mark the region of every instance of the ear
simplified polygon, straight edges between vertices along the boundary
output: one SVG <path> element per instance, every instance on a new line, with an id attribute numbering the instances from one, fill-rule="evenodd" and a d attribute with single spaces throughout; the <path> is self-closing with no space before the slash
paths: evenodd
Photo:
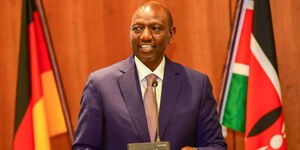
<path id="1" fill-rule="evenodd" d="M 169 44 L 171 44 L 174 39 L 176 32 L 176 27 L 171 27 L 169 33 Z"/>

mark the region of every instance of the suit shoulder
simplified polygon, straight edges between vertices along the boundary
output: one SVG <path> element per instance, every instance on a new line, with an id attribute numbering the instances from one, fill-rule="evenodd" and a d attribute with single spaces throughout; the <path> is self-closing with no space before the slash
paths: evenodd
<path id="1" fill-rule="evenodd" d="M 171 66 L 169 67 L 170 69 L 168 70 L 173 70 L 175 74 L 176 73 L 183 73 L 183 74 L 187 80 L 191 81 L 202 82 L 206 79 L 208 78 L 206 74 L 203 73 L 190 68 L 181 64 L 171 61 L 168 58 L 167 61 L 169 64 L 168 66 Z M 171 63 L 169 63 L 170 61 Z"/>
<path id="2" fill-rule="evenodd" d="M 118 77 L 122 74 L 120 70 L 128 65 L 128 60 L 123 60 L 121 61 L 104 68 L 99 69 L 91 73 L 89 78 L 91 79 L 89 80 L 97 80 L 95 81 L 102 80 L 108 80 L 113 79 Z"/>
<path id="3" fill-rule="evenodd" d="M 199 78 L 204 79 L 202 78 L 207 78 L 207 75 L 203 73 L 198 71 L 185 66 L 181 65 L 183 69 L 189 77 L 195 78 Z"/>

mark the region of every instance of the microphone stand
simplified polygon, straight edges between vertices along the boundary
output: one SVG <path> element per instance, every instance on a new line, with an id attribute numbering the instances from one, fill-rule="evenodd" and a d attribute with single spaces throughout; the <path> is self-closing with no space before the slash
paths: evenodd
<path id="1" fill-rule="evenodd" d="M 156 122 L 157 126 L 156 131 L 157 136 L 156 137 L 156 141 L 152 143 L 153 142 L 137 143 L 131 143 L 127 144 L 127 146 L 128 150 L 170 150 L 170 142 L 166 141 L 161 141 L 159 134 L 159 124 L 158 117 L 157 118 Z M 157 117 L 159 113 L 158 109 L 158 106 L 156 98 L 156 88 L 158 84 L 158 83 L 155 79 L 152 84 L 153 87 L 156 104 L 156 109 Z"/>
<path id="2" fill-rule="evenodd" d="M 157 116 L 158 116 L 159 116 L 159 112 L 158 109 L 159 111 L 157 101 L 156 88 L 158 85 L 158 83 L 155 79 L 152 84 L 152 85 L 154 89 L 155 101 L 156 101 L 155 106 L 156 104 L 156 110 Z M 157 118 L 156 123 L 157 128 L 155 129 L 157 129 L 156 134 L 157 134 L 156 141 L 156 142 L 160 142 L 161 140 L 160 141 L 159 128 L 159 122 L 158 117 Z"/>

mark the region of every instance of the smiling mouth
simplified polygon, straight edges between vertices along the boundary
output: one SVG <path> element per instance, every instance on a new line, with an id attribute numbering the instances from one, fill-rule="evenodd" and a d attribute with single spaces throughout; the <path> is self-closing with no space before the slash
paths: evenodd
<path id="1" fill-rule="evenodd" d="M 144 44 L 146 45 L 140 45 L 139 47 L 143 49 L 150 49 L 148 50 L 153 49 L 156 48 L 152 45 L 148 45 Z"/>
<path id="2" fill-rule="evenodd" d="M 155 47 L 156 46 L 151 45 L 143 44 L 138 47 L 141 49 L 141 52 L 146 53 L 148 53 L 152 51 Z"/>

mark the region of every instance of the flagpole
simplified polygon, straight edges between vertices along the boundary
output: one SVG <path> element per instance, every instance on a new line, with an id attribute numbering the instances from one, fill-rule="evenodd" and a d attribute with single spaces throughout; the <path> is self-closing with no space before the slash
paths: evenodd
<path id="1" fill-rule="evenodd" d="M 240 21 L 240 17 L 242 12 L 243 6 L 243 1 L 245 0 L 240 0 L 237 5 L 235 9 L 235 18 L 236 18 L 233 23 L 231 12 L 232 12 L 231 5 L 232 5 L 231 0 L 229 0 L 229 19 L 231 31 L 232 31 L 230 35 L 231 39 L 230 38 L 229 49 L 228 54 L 225 66 L 221 88 L 218 106 L 219 115 L 221 116 L 223 112 L 222 111 L 222 107 L 224 104 L 225 89 L 227 85 L 229 72 L 230 68 L 230 62 L 231 62 L 234 50 L 234 46 L 236 41 L 238 29 L 238 26 Z M 236 150 L 237 145 L 236 144 L 236 131 L 232 130 L 233 132 L 233 150 Z M 225 132 L 227 135 L 227 128 L 226 128 L 221 132 Z"/>
<path id="2" fill-rule="evenodd" d="M 71 123 L 71 119 L 69 113 L 67 104 L 66 99 L 64 93 L 63 87 L 59 73 L 59 69 L 55 60 L 56 60 L 55 57 L 54 50 L 49 32 L 48 28 L 47 27 L 47 23 L 46 18 L 44 12 L 43 5 L 41 1 L 42 0 L 35 0 L 37 5 L 37 9 L 39 13 L 42 25 L 43 31 L 44 32 L 48 50 L 49 52 L 50 57 L 53 70 L 57 85 L 59 95 L 62 106 L 63 111 L 64 113 L 64 117 L 66 121 L 66 124 L 70 139 L 71 143 L 75 142 L 74 141 L 74 137 L 73 128 Z"/>
<path id="3" fill-rule="evenodd" d="M 225 91 L 224 91 L 227 85 L 228 74 L 229 72 L 230 63 L 232 58 L 233 52 L 235 50 L 233 50 L 235 43 L 237 35 L 239 22 L 240 20 L 240 16 L 242 11 L 243 5 L 242 7 L 243 3 L 244 0 L 240 0 L 237 5 L 236 9 L 236 13 L 235 17 L 236 17 L 234 24 L 233 25 L 232 20 L 230 16 L 229 19 L 231 30 L 232 31 L 230 36 L 231 38 L 229 45 L 229 49 L 227 58 L 229 58 L 226 61 L 225 68 L 224 72 L 223 77 L 221 88 L 220 96 L 219 100 L 218 107 L 219 114 L 223 113 L 221 111 L 223 104 L 224 95 Z M 231 1 L 230 4 L 231 5 Z M 231 8 L 231 6 L 229 7 Z M 231 17 L 231 14 L 230 15 Z"/>

